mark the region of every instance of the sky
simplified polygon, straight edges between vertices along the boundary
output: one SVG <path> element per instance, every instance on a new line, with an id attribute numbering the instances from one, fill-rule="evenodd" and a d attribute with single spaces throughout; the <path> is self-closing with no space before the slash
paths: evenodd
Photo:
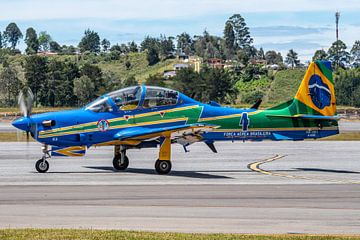
<path id="1" fill-rule="evenodd" d="M 183 32 L 187 32 L 191 35 L 199 35 L 206 29 L 210 34 L 222 36 L 225 22 L 232 14 L 239 13 L 245 18 L 256 47 L 262 47 L 266 50 L 273 50 L 280 51 L 284 57 L 289 49 L 295 49 L 302 61 L 309 61 L 317 49 L 327 49 L 335 39 L 335 12 L 340 10 L 340 37 L 350 49 L 355 40 L 360 40 L 360 0 L 354 0 L 250 0 L 141 0 L 67 0 L 55 1 L 43 0 L 0 0 L 0 31 L 3 31 L 10 22 L 16 22 L 24 34 L 28 27 L 34 27 L 38 32 L 47 31 L 53 39 L 61 44 L 67 44 L 77 45 L 83 35 L 85 29 L 90 29 L 98 32 L 101 38 L 107 38 L 112 44 L 119 43 L 125 43 L 133 40 L 139 43 L 146 36 L 158 36 L 162 34 L 169 36 L 175 36 Z M 26 45 L 22 42 L 19 49 L 24 49 Z"/>

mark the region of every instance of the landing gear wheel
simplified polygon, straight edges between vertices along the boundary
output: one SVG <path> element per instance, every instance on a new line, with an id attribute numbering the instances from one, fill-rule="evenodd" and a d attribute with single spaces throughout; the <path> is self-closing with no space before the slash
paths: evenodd
<path id="1" fill-rule="evenodd" d="M 155 163 L 155 169 L 158 174 L 168 174 L 171 170 L 172 164 L 171 166 L 171 161 L 169 160 L 157 160 Z"/>
<path id="2" fill-rule="evenodd" d="M 49 168 L 49 164 L 47 160 L 41 159 L 37 161 L 35 165 L 36 170 L 40 173 L 43 173 L 47 172 Z"/>
<path id="3" fill-rule="evenodd" d="M 119 154 L 120 155 L 115 155 L 114 159 L 113 160 L 113 167 L 117 170 L 126 170 L 129 164 L 129 160 L 127 156 L 125 154 L 124 159 L 124 160 L 125 161 L 121 162 L 121 155 Z"/>

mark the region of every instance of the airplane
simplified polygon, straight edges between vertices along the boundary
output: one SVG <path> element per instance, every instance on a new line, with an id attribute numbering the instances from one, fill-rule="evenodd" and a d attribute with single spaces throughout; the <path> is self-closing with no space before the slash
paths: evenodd
<path id="1" fill-rule="evenodd" d="M 114 146 L 113 166 L 116 170 L 123 171 L 127 169 L 129 162 L 126 152 L 131 149 L 154 148 L 159 147 L 159 154 L 155 164 L 155 169 L 158 174 L 168 174 L 171 170 L 171 145 L 175 143 L 181 144 L 186 152 L 189 145 L 198 142 L 204 142 L 214 154 L 218 151 L 213 144 L 217 141 L 232 141 L 293 140 L 316 139 L 334 135 L 339 133 L 334 86 L 331 63 L 327 61 L 315 61 L 310 64 L 294 98 L 277 106 L 261 110 L 259 107 L 261 100 L 248 109 L 239 109 L 227 107 L 221 107 L 217 102 L 211 102 L 207 104 L 199 102 L 175 90 L 160 87 L 139 85 L 118 90 L 104 95 L 80 109 L 46 113 L 31 115 L 31 102 L 25 94 L 19 97 L 19 102 L 25 116 L 13 121 L 12 125 L 19 129 L 30 133 L 33 138 L 42 144 L 43 157 L 36 162 L 35 167 L 38 172 L 43 173 L 47 172 L 49 168 L 49 159 L 53 156 L 84 156 L 87 149 L 91 147 Z"/>

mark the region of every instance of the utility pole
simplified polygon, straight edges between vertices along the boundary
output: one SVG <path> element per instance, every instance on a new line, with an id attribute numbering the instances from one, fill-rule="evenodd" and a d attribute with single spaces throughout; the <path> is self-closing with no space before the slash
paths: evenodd
<path id="1" fill-rule="evenodd" d="M 336 20 L 336 41 L 340 40 L 339 39 L 338 24 L 339 24 L 340 12 L 336 12 L 335 14 Z"/>
<path id="2" fill-rule="evenodd" d="M 337 58 L 336 64 L 338 68 L 339 66 L 339 61 L 340 63 L 339 54 L 339 31 L 338 27 L 340 15 L 340 13 L 338 10 L 335 14 L 336 20 L 336 60 Z"/>

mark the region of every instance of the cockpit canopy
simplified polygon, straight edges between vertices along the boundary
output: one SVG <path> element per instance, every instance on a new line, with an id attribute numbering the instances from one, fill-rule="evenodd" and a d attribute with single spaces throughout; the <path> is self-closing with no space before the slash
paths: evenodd
<path id="1" fill-rule="evenodd" d="M 100 97 L 85 107 L 86 110 L 90 110 L 94 112 L 106 112 L 119 111 L 134 110 L 139 108 L 143 109 L 166 106 L 175 105 L 179 102 L 179 92 L 169 89 L 160 87 L 144 86 L 134 86 L 115 91 L 104 95 Z"/>

